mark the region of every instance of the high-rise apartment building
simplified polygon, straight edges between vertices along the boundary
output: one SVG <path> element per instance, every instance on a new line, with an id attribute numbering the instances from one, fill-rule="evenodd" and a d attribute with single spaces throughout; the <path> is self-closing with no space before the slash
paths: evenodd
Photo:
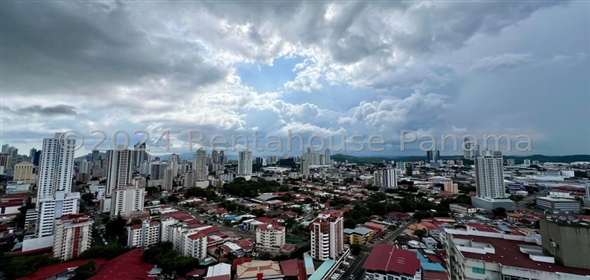
<path id="1" fill-rule="evenodd" d="M 7 169 L 11 169 L 12 167 L 12 154 L 6 153 L 0 153 L 0 166 L 3 166 L 5 170 Z"/>
<path id="2" fill-rule="evenodd" d="M 127 246 L 131 248 L 137 247 L 141 248 L 145 248 L 157 243 L 160 242 L 160 222 L 154 221 L 143 220 L 141 224 L 134 224 L 136 225 L 127 226 L 128 237 Z"/>
<path id="3" fill-rule="evenodd" d="M 503 159 L 500 151 L 484 151 L 483 155 L 474 158 L 475 168 L 476 190 L 478 197 L 485 198 L 505 198 L 505 190 L 503 172 Z"/>
<path id="4" fill-rule="evenodd" d="M 37 201 L 36 208 L 39 212 L 36 231 L 37 237 L 44 237 L 54 235 L 54 225 L 55 219 L 65 215 L 78 213 L 80 194 L 71 192 L 72 185 L 72 181 L 74 174 L 74 162 L 75 140 L 62 138 L 62 133 L 56 133 L 54 138 L 47 138 L 43 139 L 43 143 L 37 193 Z"/>
<path id="5" fill-rule="evenodd" d="M 147 154 L 146 147 L 146 143 L 138 143 L 134 146 L 133 155 L 133 170 L 135 171 L 139 171 L 142 163 L 147 160 L 149 160 L 149 155 Z"/>
<path id="6" fill-rule="evenodd" d="M 337 259 L 339 254 L 344 251 L 343 218 L 343 214 L 341 211 L 333 210 L 329 210 L 318 215 L 317 218 L 310 223 L 310 227 L 311 257 L 317 260 Z"/>
<path id="7" fill-rule="evenodd" d="M 172 168 L 169 167 L 164 170 L 163 186 L 162 184 L 162 186 L 163 190 L 170 191 L 173 189 L 174 172 Z"/>
<path id="8" fill-rule="evenodd" d="M 398 187 L 397 180 L 397 174 L 395 169 L 390 165 L 387 166 L 387 167 L 381 170 L 382 174 L 381 181 L 382 179 L 382 188 L 383 190 L 388 189 L 395 189 Z"/>
<path id="9" fill-rule="evenodd" d="M 173 177 L 175 177 L 179 175 L 180 165 L 180 159 L 179 155 L 175 154 L 171 154 L 169 158 L 169 168 L 171 168 Z"/>
<path id="10" fill-rule="evenodd" d="M 133 178 L 133 183 L 130 183 L 125 186 L 114 189 L 111 201 L 111 206 L 110 213 L 111 217 L 116 217 L 120 215 L 124 217 L 130 216 L 134 212 L 140 212 L 144 210 L 144 206 L 145 188 L 146 183 L 145 178 L 139 177 L 134 179 Z"/>
<path id="11" fill-rule="evenodd" d="M 111 196 L 114 189 L 124 188 L 131 182 L 133 170 L 133 156 L 131 150 L 123 149 L 117 149 L 113 150 L 107 150 L 107 157 L 108 161 L 107 166 L 107 171 L 106 178 L 107 176 L 106 187 L 106 196 Z"/>
<path id="12" fill-rule="evenodd" d="M 304 180 L 305 179 L 309 179 L 310 171 L 310 169 L 309 162 L 305 160 L 304 159 L 301 163 L 301 172 Z"/>
<path id="13" fill-rule="evenodd" d="M 250 151 L 240 151 L 239 153 L 238 166 L 237 174 L 240 175 L 248 175 L 252 174 L 252 152 Z"/>
<path id="14" fill-rule="evenodd" d="M 55 222 L 56 226 L 55 235 L 53 241 L 53 257 L 63 260 L 67 260 L 78 257 L 81 253 L 90 248 L 92 240 L 91 236 L 93 221 L 87 215 L 81 214 L 71 214 L 57 218 Z"/>
<path id="15" fill-rule="evenodd" d="M 329 149 L 325 149 L 324 153 L 325 155 L 325 162 L 327 165 L 331 165 L 331 150 Z"/>
<path id="16" fill-rule="evenodd" d="M 208 172 L 207 161 L 206 150 L 202 148 L 198 149 L 195 156 L 195 160 L 193 165 L 195 172 L 195 181 L 200 182 L 205 181 L 207 180 Z"/>
<path id="17" fill-rule="evenodd" d="M 440 159 L 440 151 L 435 149 L 433 150 L 431 150 L 427 151 L 427 162 L 438 162 Z"/>

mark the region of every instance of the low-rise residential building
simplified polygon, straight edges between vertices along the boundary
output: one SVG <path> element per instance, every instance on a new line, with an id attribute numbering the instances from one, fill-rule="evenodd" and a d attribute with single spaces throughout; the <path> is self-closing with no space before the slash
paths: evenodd
<path id="1" fill-rule="evenodd" d="M 555 197 L 537 197 L 536 200 L 536 207 L 540 210 L 546 211 L 547 213 L 554 214 L 577 214 L 581 213 L 581 204 L 578 200 Z"/>
<path id="2" fill-rule="evenodd" d="M 497 233 L 485 231 L 466 231 L 445 229 L 445 238 L 448 257 L 446 265 L 450 279 L 552 279 L 589 280 L 590 270 L 568 267 L 558 264 L 553 256 L 544 252 L 539 236 L 529 236 Z"/>
<path id="3" fill-rule="evenodd" d="M 160 222 L 144 220 L 139 224 L 132 225 L 127 227 L 128 237 L 127 246 L 131 248 L 136 247 L 145 248 L 157 243 L 161 240 L 160 230 L 161 226 Z"/>
<path id="4" fill-rule="evenodd" d="M 274 279 L 278 280 L 280 279 L 284 279 L 284 276 L 280 267 L 279 262 L 275 261 L 252 261 L 250 262 L 246 262 L 238 265 L 236 269 L 236 274 L 234 279 L 239 280 Z"/>
<path id="5" fill-rule="evenodd" d="M 456 213 L 467 215 L 471 215 L 476 213 L 477 212 L 477 208 L 467 204 L 459 203 L 454 203 L 449 205 L 450 211 Z"/>
<path id="6" fill-rule="evenodd" d="M 378 242 L 372 250 L 362 268 L 366 270 L 365 276 L 367 280 L 397 279 L 398 280 L 418 280 L 422 279 L 422 273 L 421 264 L 416 252 L 400 249 L 394 245 L 379 243 Z"/>
<path id="7" fill-rule="evenodd" d="M 351 229 L 344 229 L 344 242 L 351 245 L 364 245 L 373 239 L 373 231 L 370 229 L 363 227 L 357 227 L 359 228 Z"/>
<path id="8" fill-rule="evenodd" d="M 259 225 L 256 230 L 256 247 L 265 250 L 279 250 L 285 243 L 285 233 L 286 235 L 285 227 L 279 225 L 275 223 L 271 223 L 264 225 Z"/>

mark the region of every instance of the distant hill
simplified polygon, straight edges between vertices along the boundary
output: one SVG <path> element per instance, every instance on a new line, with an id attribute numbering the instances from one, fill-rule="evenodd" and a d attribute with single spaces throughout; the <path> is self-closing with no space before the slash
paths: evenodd
<path id="1" fill-rule="evenodd" d="M 385 161 L 398 161 L 411 162 L 425 160 L 425 156 L 391 157 L 362 157 L 339 154 L 331 155 L 331 159 L 340 162 L 347 161 L 350 163 L 364 164 L 375 163 L 379 163 Z M 524 162 L 524 159 L 528 159 L 532 161 L 547 162 L 556 162 L 569 163 L 579 161 L 590 161 L 590 155 L 574 155 L 556 156 L 534 155 L 529 156 L 504 156 L 504 159 L 514 159 L 516 164 L 520 164 Z M 463 155 L 456 155 L 454 156 L 441 156 L 442 160 L 463 159 Z"/>

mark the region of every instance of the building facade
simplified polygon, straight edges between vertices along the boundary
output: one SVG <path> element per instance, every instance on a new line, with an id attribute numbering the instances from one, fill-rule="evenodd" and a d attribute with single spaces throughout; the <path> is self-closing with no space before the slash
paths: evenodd
<path id="1" fill-rule="evenodd" d="M 284 227 L 277 224 L 265 224 L 257 226 L 256 231 L 256 244 L 257 248 L 269 250 L 279 250 L 285 243 L 286 232 Z"/>
<path id="2" fill-rule="evenodd" d="M 476 192 L 478 197 L 485 198 L 505 198 L 505 192 L 503 172 L 503 161 L 501 151 L 485 151 L 483 155 L 475 158 L 474 160 L 475 166 Z"/>
<path id="3" fill-rule="evenodd" d="M 39 212 L 37 223 L 36 232 L 36 237 L 47 237 L 54 235 L 54 228 L 55 220 L 63 215 L 74 214 L 78 213 L 80 194 L 71 192 L 72 185 L 72 181 L 74 174 L 74 162 L 75 140 L 71 139 L 64 139 L 61 133 L 56 133 L 54 138 L 44 138 L 43 143 L 41 161 L 41 165 L 39 169 L 39 178 L 38 183 L 36 208 Z"/>
<path id="4" fill-rule="evenodd" d="M 107 150 L 107 171 L 106 178 L 107 176 L 106 187 L 106 196 L 110 197 L 115 189 L 121 189 L 126 187 L 131 182 L 133 170 L 133 160 L 132 162 L 133 155 L 131 150 L 123 149 L 117 149 L 113 150 Z"/>
<path id="5" fill-rule="evenodd" d="M 144 248 L 148 247 L 159 242 L 160 242 L 160 222 L 154 221 L 143 220 L 141 224 L 132 225 L 127 227 L 128 237 L 127 246 L 131 248 L 137 247 Z"/>
<path id="6" fill-rule="evenodd" d="M 248 175 L 252 174 L 252 152 L 250 151 L 240 151 L 239 154 L 238 164 L 237 173 L 239 175 Z"/>
<path id="7" fill-rule="evenodd" d="M 310 223 L 310 229 L 311 257 L 317 260 L 337 259 L 338 255 L 344 251 L 343 220 L 343 214 L 341 211 L 331 210 L 322 213 L 317 216 L 317 218 Z"/>
<path id="8" fill-rule="evenodd" d="M 53 257 L 63 260 L 68 260 L 77 257 L 91 246 L 92 242 L 91 234 L 93 222 L 87 215 L 81 214 L 70 214 L 57 219 L 55 222 L 55 235 L 53 241 Z"/>
<path id="9" fill-rule="evenodd" d="M 25 184 L 29 184 L 36 183 L 36 177 L 34 173 L 34 169 L 35 167 L 32 163 L 24 161 L 26 162 L 17 163 L 14 167 L 14 171 L 13 180 L 22 182 Z"/>
<path id="10" fill-rule="evenodd" d="M 145 180 L 140 177 L 133 180 L 133 183 L 126 185 L 126 186 L 114 189 L 113 195 L 111 201 L 110 214 L 112 218 L 116 217 L 120 215 L 124 217 L 129 216 L 134 212 L 144 210 L 145 184 Z"/>

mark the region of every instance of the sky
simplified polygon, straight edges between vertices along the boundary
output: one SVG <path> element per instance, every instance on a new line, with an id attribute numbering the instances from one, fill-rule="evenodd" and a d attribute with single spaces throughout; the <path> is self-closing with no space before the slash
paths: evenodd
<path id="1" fill-rule="evenodd" d="M 194 152 L 198 147 L 224 149 L 230 154 L 248 147 L 256 155 L 301 155 L 301 147 L 332 147 L 333 153 L 388 156 L 423 155 L 425 149 L 440 149 L 442 155 L 462 154 L 462 139 L 469 134 L 483 148 L 485 135 L 506 135 L 497 148 L 492 137 L 487 148 L 514 155 L 541 154 L 551 155 L 590 154 L 590 32 L 590 1 L 248 1 L 202 2 L 156 1 L 84 2 L 80 1 L 0 2 L 0 41 L 1 143 L 16 146 L 24 155 L 32 147 L 40 148 L 42 139 L 61 131 L 78 140 L 77 154 L 85 154 L 95 147 L 102 150 L 126 144 L 125 134 L 129 135 L 130 147 L 146 138 L 147 148 L 154 154 Z M 458 138 L 458 150 L 454 150 L 452 137 Z M 259 137 L 255 148 L 253 134 Z"/>

